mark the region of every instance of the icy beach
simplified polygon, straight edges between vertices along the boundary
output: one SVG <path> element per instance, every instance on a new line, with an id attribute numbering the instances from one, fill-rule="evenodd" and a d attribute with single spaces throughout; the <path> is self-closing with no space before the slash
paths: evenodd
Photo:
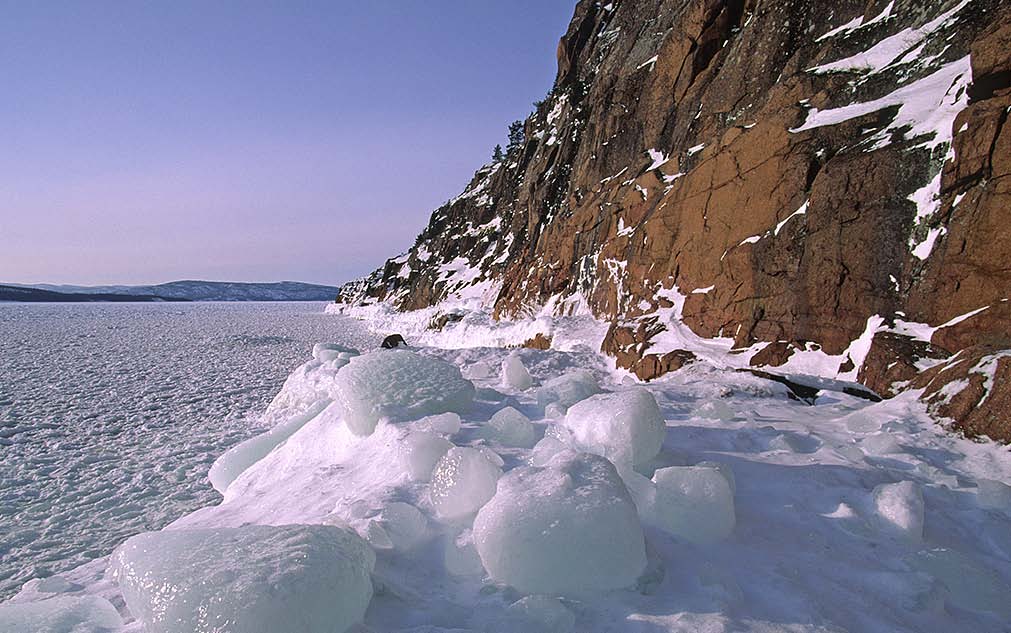
<path id="1" fill-rule="evenodd" d="M 956 438 L 930 420 L 912 396 L 877 403 L 825 390 L 811 406 L 790 398 L 786 386 L 704 361 L 645 385 L 625 376 L 592 348 L 600 324 L 577 318 L 496 328 L 474 317 L 427 335 L 420 320 L 398 322 L 413 347 L 375 350 L 384 328 L 362 336 L 363 326 L 394 325 L 373 312 L 368 323 L 330 314 L 330 332 L 358 333 L 358 349 L 336 333 L 313 348 L 313 358 L 294 371 L 258 421 L 268 432 L 234 446 L 215 461 L 209 477 L 224 499 L 181 517 L 164 530 L 131 537 L 111 555 L 55 577 L 30 582 L 0 609 L 0 631 L 304 633 L 354 631 L 1005 631 L 1011 614 L 1011 487 L 1011 464 L 1006 447 Z M 558 344 L 550 351 L 494 347 L 547 324 Z"/>

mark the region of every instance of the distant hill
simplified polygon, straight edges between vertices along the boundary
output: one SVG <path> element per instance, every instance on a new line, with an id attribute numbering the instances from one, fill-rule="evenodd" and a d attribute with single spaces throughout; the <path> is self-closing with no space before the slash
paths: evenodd
<path id="1" fill-rule="evenodd" d="M 141 294 L 130 294 L 101 292 L 89 293 L 68 293 L 28 287 L 0 285 L 0 301 L 27 302 L 143 302 L 188 301 L 188 299 Z"/>
<path id="2" fill-rule="evenodd" d="M 106 286 L 83 286 L 40 284 L 30 286 L 11 284 L 6 287 L 30 288 L 47 291 L 80 295 L 106 295 L 151 296 L 169 299 L 195 301 L 332 301 L 340 289 L 336 287 L 288 281 L 269 283 L 226 282 L 191 280 L 182 280 L 155 285 L 137 286 L 118 285 Z"/>

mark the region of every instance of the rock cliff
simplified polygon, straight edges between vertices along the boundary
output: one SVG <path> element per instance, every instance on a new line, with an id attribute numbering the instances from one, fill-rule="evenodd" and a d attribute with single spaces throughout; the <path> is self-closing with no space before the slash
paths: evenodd
<path id="1" fill-rule="evenodd" d="M 703 348 L 749 357 L 750 364 L 859 380 L 885 396 L 916 387 L 938 416 L 954 419 L 965 432 L 1011 440 L 1011 177 L 1011 8 L 1000 0 L 721 0 L 582 0 L 558 48 L 558 74 L 552 91 L 528 118 L 501 160 L 483 166 L 463 193 L 437 210 L 411 249 L 368 277 L 343 287 L 341 302 L 387 301 L 406 311 L 462 297 L 479 300 L 499 318 L 587 311 L 611 324 L 602 349 L 644 380 L 678 368 Z"/>

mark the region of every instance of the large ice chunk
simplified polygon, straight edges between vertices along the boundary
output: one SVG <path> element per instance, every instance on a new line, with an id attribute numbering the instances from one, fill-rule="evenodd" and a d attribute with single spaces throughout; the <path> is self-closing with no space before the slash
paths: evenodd
<path id="1" fill-rule="evenodd" d="M 652 517 L 659 528 L 690 542 L 704 544 L 719 541 L 729 536 L 734 530 L 736 520 L 732 485 L 722 469 L 716 466 L 698 465 L 686 467 L 671 467 L 659 469 L 654 473 L 653 480 L 656 486 Z"/>
<path id="2" fill-rule="evenodd" d="M 916 541 L 922 540 L 924 517 L 924 501 L 920 487 L 912 481 L 903 481 L 892 484 L 883 484 L 875 487 L 872 493 L 874 506 L 877 513 L 876 522 L 883 532 L 896 537 Z"/>
<path id="3" fill-rule="evenodd" d="M 112 633 L 119 630 L 123 623 L 118 613 L 111 603 L 99 596 L 60 596 L 36 602 L 0 604 L 0 632 L 7 633 Z"/>
<path id="4" fill-rule="evenodd" d="M 980 506 L 984 508 L 999 511 L 1011 517 L 1011 487 L 999 481 L 987 479 L 981 479 L 977 481 L 977 501 Z"/>
<path id="5" fill-rule="evenodd" d="M 579 449 L 606 457 L 615 463 L 643 464 L 654 458 L 661 450 L 666 428 L 665 423 L 654 396 L 646 389 L 636 388 L 614 393 L 596 395 L 575 404 L 566 413 L 564 425 L 571 433 L 573 439 Z"/>
<path id="6" fill-rule="evenodd" d="M 494 580 L 511 585 L 524 594 L 584 596 L 633 585 L 646 564 L 643 532 L 632 500 L 613 465 L 597 455 L 567 451 L 558 455 L 544 467 L 516 467 L 499 480 L 497 493 L 479 512 L 474 523 L 474 541 L 485 568 Z"/>
<path id="7" fill-rule="evenodd" d="M 460 431 L 462 421 L 460 417 L 457 413 L 450 412 L 424 418 L 418 422 L 418 427 L 436 433 L 452 435 Z"/>
<path id="8" fill-rule="evenodd" d="M 556 403 L 564 409 L 593 395 L 600 393 L 600 388 L 593 374 L 585 370 L 575 370 L 547 381 L 535 392 L 539 407 L 546 408 L 549 404 Z"/>
<path id="9" fill-rule="evenodd" d="M 335 379 L 336 400 L 341 403 L 348 427 L 359 436 L 372 434 L 380 417 L 388 417 L 393 421 L 416 418 L 437 413 L 465 411 L 473 402 L 475 391 L 473 384 L 463 378 L 459 369 L 455 365 L 405 349 L 378 350 L 353 358 L 349 364 L 338 372 Z"/>
<path id="10" fill-rule="evenodd" d="M 575 627 L 575 615 L 568 609 L 555 597 L 539 595 L 525 597 L 514 603 L 507 608 L 503 631 L 523 631 L 523 633 L 571 633 Z"/>
<path id="11" fill-rule="evenodd" d="M 423 541 L 427 535 L 427 521 L 425 517 L 415 506 L 400 502 L 391 502 L 382 510 L 381 519 L 381 524 L 395 549 L 402 550 L 408 550 L 413 548 Z"/>
<path id="12" fill-rule="evenodd" d="M 524 364 L 517 354 L 513 353 L 508 356 L 502 363 L 501 372 L 502 383 L 517 390 L 527 390 L 532 384 L 532 378 Z"/>
<path id="13" fill-rule="evenodd" d="M 362 618 L 372 596 L 371 574 L 376 557 L 366 542 L 349 529 L 319 525 L 273 527 L 256 525 L 237 528 L 178 530 L 145 533 L 130 538 L 113 553 L 111 567 L 131 613 L 142 622 L 147 633 L 342 633 Z"/>
<path id="14" fill-rule="evenodd" d="M 208 477 L 214 489 L 223 494 L 229 485 L 243 472 L 270 453 L 273 449 L 285 441 L 318 415 L 324 415 L 339 419 L 340 411 L 333 405 L 327 406 L 327 401 L 323 400 L 314 403 L 306 411 L 278 424 L 266 432 L 244 441 L 226 451 L 211 466 Z"/>
<path id="15" fill-rule="evenodd" d="M 483 429 L 485 436 L 500 443 L 505 446 L 512 447 L 529 448 L 533 446 L 537 440 L 534 426 L 526 416 L 512 407 L 506 407 L 493 414 Z"/>
<path id="16" fill-rule="evenodd" d="M 416 481 L 428 481 L 437 463 L 454 445 L 441 436 L 425 431 L 418 431 L 409 434 L 399 446 L 399 453 L 402 465 L 410 478 Z"/>
<path id="17" fill-rule="evenodd" d="M 501 475 L 501 469 L 478 449 L 466 447 L 453 447 L 441 458 L 434 470 L 430 490 L 430 496 L 434 507 L 439 516 L 448 519 L 461 518 L 479 510 L 495 493 L 498 480 Z"/>

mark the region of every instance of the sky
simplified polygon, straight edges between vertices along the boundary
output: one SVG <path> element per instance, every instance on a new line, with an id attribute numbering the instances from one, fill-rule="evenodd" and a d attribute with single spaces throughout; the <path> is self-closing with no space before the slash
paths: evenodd
<path id="1" fill-rule="evenodd" d="M 0 282 L 139 285 L 187 278 L 240 281 L 293 280 L 337 284 L 364 274 L 411 246 L 433 210 L 462 191 L 476 169 L 488 161 L 495 143 L 504 143 L 509 122 L 526 117 L 551 87 L 556 69 L 556 46 L 570 19 L 575 0 L 369 0 L 317 2 L 92 0 L 81 2 L 0 0 L 0 241 Z"/>

